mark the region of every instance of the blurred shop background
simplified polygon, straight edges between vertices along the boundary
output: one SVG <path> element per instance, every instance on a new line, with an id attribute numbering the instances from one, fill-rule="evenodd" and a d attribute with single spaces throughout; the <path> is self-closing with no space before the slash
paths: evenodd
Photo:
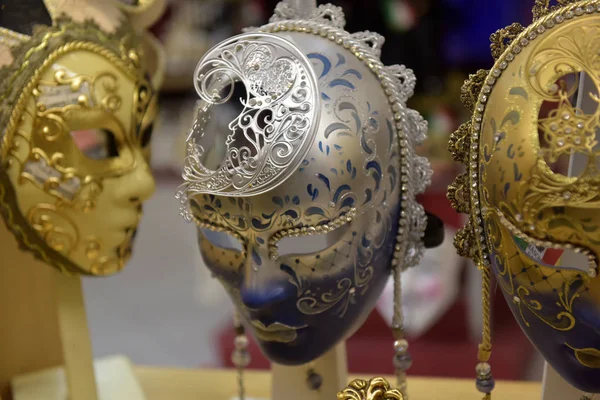
<path id="1" fill-rule="evenodd" d="M 137 364 L 182 367 L 221 367 L 230 365 L 230 353 L 233 347 L 232 306 L 220 285 L 212 279 L 204 266 L 197 247 L 195 229 L 178 216 L 179 203 L 173 195 L 181 181 L 180 172 L 185 152 L 185 137 L 192 121 L 196 96 L 192 86 L 192 74 L 196 64 L 206 50 L 221 40 L 240 32 L 242 27 L 260 25 L 269 19 L 276 0 L 170 0 L 168 11 L 153 29 L 167 49 L 167 75 L 161 101 L 161 113 L 153 135 L 153 166 L 157 182 L 157 192 L 146 206 L 133 258 L 123 273 L 109 279 L 85 279 L 85 291 L 95 356 L 126 354 Z M 453 233 L 462 223 L 461 217 L 451 209 L 445 196 L 446 188 L 461 169 L 451 158 L 446 149 L 449 133 L 468 117 L 459 100 L 460 88 L 469 73 L 492 66 L 488 37 L 496 30 L 517 21 L 527 25 L 531 20 L 532 0 L 331 0 L 344 8 L 349 32 L 368 30 L 379 32 L 386 37 L 382 59 L 387 64 L 402 63 L 415 70 L 418 80 L 417 92 L 410 105 L 429 119 L 429 139 L 421 151 L 430 158 L 435 170 L 433 188 L 421 199 L 427 209 L 443 218 L 447 226 L 447 239 L 442 247 L 428 252 L 421 266 L 410 271 L 404 280 L 406 317 L 414 363 L 410 373 L 416 375 L 473 378 L 480 327 L 480 291 L 476 267 L 456 255 L 452 242 Z M 497 379 L 541 379 L 541 361 L 515 322 L 498 290 L 494 307 L 494 372 Z M 349 369 L 354 373 L 378 374 L 392 372 L 392 337 L 388 327 L 391 309 L 391 291 L 386 291 L 378 307 L 357 334 L 348 341 Z M 268 364 L 254 345 L 252 367 L 268 369 Z M 224 113 L 220 118 L 224 130 L 231 117 Z"/>

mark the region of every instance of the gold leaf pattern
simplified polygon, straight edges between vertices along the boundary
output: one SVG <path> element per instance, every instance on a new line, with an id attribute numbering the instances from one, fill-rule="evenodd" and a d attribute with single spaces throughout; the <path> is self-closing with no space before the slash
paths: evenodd
<path id="1" fill-rule="evenodd" d="M 474 107 L 477 101 L 482 88 L 489 71 L 485 70 L 480 70 L 475 74 L 471 74 L 467 80 L 466 80 L 461 89 L 461 100 L 464 105 L 470 112 L 474 111 Z"/>
<path id="2" fill-rule="evenodd" d="M 462 163 L 466 163 L 469 154 L 468 147 L 468 137 L 471 131 L 471 121 L 467 121 L 469 122 L 464 123 L 454 132 L 450 134 L 448 146 L 448 150 L 452 156 L 455 161 Z"/>
<path id="3" fill-rule="evenodd" d="M 469 221 L 466 226 L 460 229 L 456 234 L 454 240 L 454 246 L 456 247 L 458 255 L 462 257 L 469 258 L 473 258 L 475 254 L 476 242 L 473 233 L 471 221 Z"/>
<path id="4" fill-rule="evenodd" d="M 510 45 L 515 38 L 522 32 L 523 32 L 524 28 L 520 23 L 514 23 L 509 26 L 498 30 L 490 36 L 491 46 L 491 52 L 494 59 L 498 59 L 506 50 Z"/>
<path id="5" fill-rule="evenodd" d="M 465 172 L 457 177 L 453 183 L 448 187 L 447 197 L 450 202 L 452 206 L 457 212 L 462 213 L 468 213 L 470 209 L 470 204 L 469 199 L 470 195 L 469 188 L 469 181 L 468 176 Z"/>

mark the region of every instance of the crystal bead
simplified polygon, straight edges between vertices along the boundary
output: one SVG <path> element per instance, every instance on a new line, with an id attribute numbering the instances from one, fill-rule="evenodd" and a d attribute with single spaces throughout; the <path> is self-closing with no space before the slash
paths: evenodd
<path id="1" fill-rule="evenodd" d="M 311 390 L 315 391 L 320 389 L 323 383 L 323 379 L 320 374 L 319 374 L 314 371 L 310 371 L 307 378 L 307 384 L 310 390 Z"/>
<path id="2" fill-rule="evenodd" d="M 493 377 L 488 378 L 490 379 L 485 379 L 483 380 L 477 379 L 476 384 L 477 389 L 482 393 L 491 393 L 493 390 L 495 386 L 495 381 Z"/>
<path id="3" fill-rule="evenodd" d="M 407 371 L 412 365 L 412 359 L 409 353 L 401 353 L 399 354 L 395 354 L 393 360 L 393 364 L 396 369 L 396 370 Z"/>
<path id="4" fill-rule="evenodd" d="M 487 377 L 491 372 L 491 367 L 488 363 L 484 362 L 480 362 L 476 367 L 476 372 L 478 376 L 480 376 Z"/>

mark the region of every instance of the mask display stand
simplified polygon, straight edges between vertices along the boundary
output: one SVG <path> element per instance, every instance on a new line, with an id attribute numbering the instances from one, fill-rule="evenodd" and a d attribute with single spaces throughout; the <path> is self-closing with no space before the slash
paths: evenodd
<path id="1" fill-rule="evenodd" d="M 345 388 L 348 383 L 347 372 L 347 364 L 345 342 L 343 342 L 317 360 L 309 366 L 302 366 L 292 367 L 273 364 L 272 369 L 272 400 L 329 400 L 337 398 L 337 393 Z M 312 390 L 308 386 L 307 381 L 308 373 L 311 368 L 322 377 L 322 385 L 318 391 Z"/>
<path id="2" fill-rule="evenodd" d="M 547 363 L 545 363 L 544 370 L 542 388 L 542 400 L 578 400 L 581 398 L 582 392 L 573 387 L 568 383 Z"/>
<path id="3" fill-rule="evenodd" d="M 122 370 L 119 374 L 112 370 L 118 380 L 106 379 L 101 370 L 95 373 L 80 277 L 64 275 L 35 258 L 30 254 L 19 249 L 16 240 L 3 223 L 0 223 L 0 239 L 3 262 L 0 271 L 0 317 L 2 321 L 0 332 L 0 396 L 6 400 L 77 400 L 144 400 L 144 395 L 128 363 L 113 364 L 113 369 Z M 117 393 L 113 386 L 118 386 L 121 395 L 102 396 L 103 393 Z M 97 375 L 103 377 L 100 382 L 103 387 L 97 388 Z M 62 364 L 66 367 L 42 370 Z M 131 377 L 128 381 L 119 376 Z M 124 398 L 122 390 L 127 390 Z"/>

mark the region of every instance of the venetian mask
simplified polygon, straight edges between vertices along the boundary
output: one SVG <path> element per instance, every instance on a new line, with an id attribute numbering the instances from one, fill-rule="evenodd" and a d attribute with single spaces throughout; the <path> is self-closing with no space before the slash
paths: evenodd
<path id="1" fill-rule="evenodd" d="M 196 70 L 195 81 L 200 100 L 197 119 L 188 138 L 188 152 L 183 175 L 185 182 L 178 194 L 184 204 L 183 215 L 198 225 L 198 242 L 205 264 L 225 287 L 268 358 L 280 364 L 299 365 L 319 357 L 358 328 L 374 306 L 389 277 L 392 263 L 405 268 L 417 264 L 423 250 L 422 240 L 428 219 L 415 198 L 430 182 L 429 162 L 415 154 L 415 146 L 426 138 L 426 124 L 418 113 L 404 106 L 416 83 L 411 71 L 402 66 L 384 66 L 379 59 L 383 38 L 375 33 L 363 32 L 351 34 L 343 30 L 344 16 L 340 8 L 330 5 L 302 9 L 280 2 L 269 24 L 218 44 L 203 57 Z M 228 132 L 211 131 L 209 119 L 225 102 L 239 104 L 239 113 L 230 123 Z"/>
<path id="2" fill-rule="evenodd" d="M 140 218 L 142 204 L 154 191 L 154 182 L 148 164 L 150 135 L 156 111 L 156 96 L 150 80 L 148 64 L 160 65 L 151 45 L 143 47 L 140 37 L 131 27 L 129 16 L 116 1 L 52 1 L 20 2 L 3 6 L 0 39 L 3 49 L 0 73 L 0 124 L 1 128 L 0 209 L 9 228 L 16 236 L 22 248 L 32 252 L 39 258 L 60 270 L 93 275 L 106 275 L 121 270 L 131 253 L 132 242 Z"/>
<path id="3" fill-rule="evenodd" d="M 560 1 L 558 6 L 550 8 L 548 2 L 538 1 L 534 10 L 534 23 L 525 28 L 516 23 L 492 35 L 492 51 L 496 61 L 491 71 L 480 71 L 469 79 L 463 88 L 463 101 L 474 112 L 472 120 L 463 125 L 451 138 L 450 149 L 457 160 L 466 164 L 467 172 L 457 178 L 449 192 L 449 197 L 459 211 L 470 214 L 470 222 L 455 239 L 460 254 L 474 259 L 484 273 L 491 270 L 522 329 L 545 358 L 571 385 L 585 392 L 600 393 L 600 278 L 597 273 L 600 250 L 600 220 L 598 216 L 600 181 L 596 133 L 600 125 L 600 80 L 600 1 Z"/>

